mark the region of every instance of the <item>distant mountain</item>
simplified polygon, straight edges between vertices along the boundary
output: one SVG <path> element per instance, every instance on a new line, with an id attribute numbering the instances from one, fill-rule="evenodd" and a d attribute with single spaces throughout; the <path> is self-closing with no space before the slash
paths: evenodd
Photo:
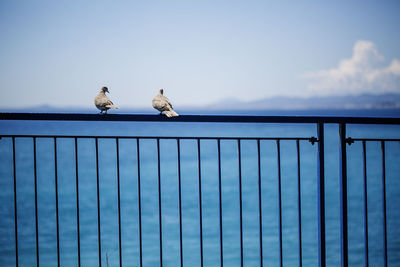
<path id="1" fill-rule="evenodd" d="M 205 106 L 174 106 L 180 114 L 218 114 L 277 115 L 345 115 L 351 115 L 358 114 L 362 116 L 377 114 L 383 116 L 395 114 L 396 118 L 400 116 L 400 94 L 384 94 L 380 95 L 365 94 L 356 96 L 331 96 L 321 97 L 319 96 L 306 98 L 298 97 L 283 97 L 285 96 L 267 98 L 248 102 L 230 98 Z M 0 112 L 17 112 L 40 113 L 83 113 L 96 114 L 100 112 L 94 107 L 58 107 L 47 105 L 19 108 L 1 108 Z M 151 107 L 143 108 L 120 107 L 120 109 L 110 111 L 110 114 L 160 114 Z"/>
<path id="2" fill-rule="evenodd" d="M 305 98 L 299 97 L 287 97 L 283 96 L 266 98 L 259 100 L 247 102 L 234 99 L 230 99 L 222 100 L 216 103 L 207 106 L 208 109 L 215 110 L 297 110 L 320 109 L 390 109 L 400 109 L 400 94 L 389 93 L 379 95 L 365 94 L 354 96 L 318 96 Z"/>

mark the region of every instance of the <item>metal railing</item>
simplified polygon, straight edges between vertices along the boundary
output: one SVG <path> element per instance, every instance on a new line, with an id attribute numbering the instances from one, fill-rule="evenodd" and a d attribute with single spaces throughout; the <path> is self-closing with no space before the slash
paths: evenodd
<path id="1" fill-rule="evenodd" d="M 348 266 L 348 235 L 347 152 L 347 147 L 355 142 L 361 142 L 363 149 L 364 191 L 365 265 L 368 266 L 368 232 L 366 143 L 371 141 L 380 142 L 382 151 L 382 177 L 384 260 L 384 266 L 387 266 L 387 244 L 385 150 L 386 143 L 400 140 L 391 138 L 354 138 L 346 136 L 346 124 L 383 124 L 400 125 L 400 118 L 331 117 L 283 116 L 270 117 L 260 116 L 182 116 L 171 118 L 155 115 L 127 115 L 57 114 L 0 113 L 0 120 L 85 121 L 107 121 L 156 122 L 161 123 L 176 122 L 247 123 L 311 123 L 317 125 L 317 136 L 301 137 L 228 137 L 212 136 L 208 137 L 192 136 L 107 136 L 96 135 L 88 136 L 64 135 L 26 135 L 12 134 L 0 135 L 0 139 L 10 138 L 12 143 L 14 198 L 15 261 L 17 267 L 19 262 L 18 247 L 18 225 L 16 159 L 16 138 L 31 138 L 33 142 L 35 201 L 36 263 L 39 267 L 39 239 L 37 177 L 37 154 L 36 143 L 39 138 L 49 138 L 53 140 L 56 211 L 57 251 L 57 263 L 60 267 L 60 248 L 57 158 L 57 141 L 66 138 L 74 140 L 75 162 L 76 214 L 78 266 L 81 266 L 79 191 L 78 152 L 78 140 L 85 139 L 91 139 L 95 141 L 97 205 L 98 265 L 102 266 L 101 216 L 100 201 L 99 162 L 99 139 L 111 139 L 115 141 L 117 174 L 119 265 L 123 264 L 123 256 L 121 238 L 120 163 L 120 139 L 136 140 L 137 175 L 139 230 L 139 265 L 143 266 L 142 243 L 141 163 L 141 140 L 156 140 L 157 156 L 159 249 L 160 265 L 163 266 L 163 245 L 162 216 L 163 208 L 162 197 L 160 155 L 160 140 L 176 140 L 176 145 L 178 172 L 179 234 L 180 266 L 184 266 L 182 226 L 181 144 L 181 140 L 195 140 L 197 147 L 198 188 L 200 249 L 200 266 L 203 266 L 203 248 L 202 179 L 201 142 L 205 140 L 213 140 L 217 142 L 219 233 L 219 246 L 220 266 L 224 266 L 223 239 L 223 213 L 221 181 L 221 140 L 228 140 L 235 141 L 237 146 L 238 160 L 238 166 L 240 245 L 240 265 L 244 266 L 243 247 L 244 243 L 243 234 L 242 163 L 242 142 L 248 140 L 256 141 L 257 151 L 258 183 L 258 198 L 260 266 L 263 266 L 263 248 L 262 185 L 260 143 L 264 141 L 272 141 L 276 143 L 278 180 L 279 264 L 283 267 L 282 229 L 281 141 L 291 140 L 295 142 L 296 146 L 298 210 L 298 236 L 299 248 L 298 252 L 292 252 L 299 254 L 299 266 L 302 266 L 302 259 L 301 184 L 301 165 L 300 146 L 301 142 L 309 142 L 313 145 L 318 143 L 318 177 L 317 181 L 318 225 L 318 260 L 319 266 L 326 266 L 325 177 L 325 139 L 324 128 L 325 124 L 338 124 L 340 140 L 340 186 L 341 266 Z"/>

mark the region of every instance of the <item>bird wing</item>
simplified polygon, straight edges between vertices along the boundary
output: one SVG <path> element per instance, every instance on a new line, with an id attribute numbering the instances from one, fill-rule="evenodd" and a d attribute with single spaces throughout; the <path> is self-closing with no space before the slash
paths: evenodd
<path id="1" fill-rule="evenodd" d="M 103 107 L 109 106 L 113 106 L 114 105 L 112 101 L 106 96 L 101 94 L 99 94 L 95 99 L 95 105 Z"/>
<path id="2" fill-rule="evenodd" d="M 168 106 L 172 109 L 173 108 L 171 103 L 167 97 L 163 96 L 163 100 L 165 101 L 165 106 Z"/>

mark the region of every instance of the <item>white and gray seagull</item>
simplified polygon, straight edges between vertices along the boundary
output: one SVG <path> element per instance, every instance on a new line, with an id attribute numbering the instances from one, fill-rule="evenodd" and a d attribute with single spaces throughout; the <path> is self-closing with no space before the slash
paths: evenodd
<path id="1" fill-rule="evenodd" d="M 94 102 L 97 108 L 102 112 L 99 113 L 103 113 L 103 110 L 107 115 L 107 110 L 111 108 L 116 109 L 118 109 L 118 107 L 114 105 L 112 101 L 107 97 L 105 93 L 109 93 L 108 88 L 104 86 L 100 91 L 98 95 L 95 97 Z"/>
<path id="2" fill-rule="evenodd" d="M 152 101 L 152 106 L 159 111 L 160 111 L 160 115 L 161 115 L 163 111 L 164 113 L 167 117 L 169 117 L 179 116 L 173 109 L 172 105 L 169 100 L 168 98 L 163 95 L 163 89 L 160 89 L 158 95 L 155 96 Z"/>

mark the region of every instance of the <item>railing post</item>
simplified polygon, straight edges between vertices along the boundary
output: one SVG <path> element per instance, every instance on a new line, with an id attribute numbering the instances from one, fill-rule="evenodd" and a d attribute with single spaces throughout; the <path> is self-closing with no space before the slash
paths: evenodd
<path id="1" fill-rule="evenodd" d="M 366 142 L 364 139 L 362 142 L 363 162 L 363 173 L 364 179 L 363 183 L 364 195 L 364 234 L 365 250 L 364 248 L 365 254 L 365 267 L 369 267 L 369 258 L 368 231 L 368 197 L 367 190 L 368 186 L 367 179 L 367 167 L 366 146 Z"/>
<path id="2" fill-rule="evenodd" d="M 318 230 L 319 230 L 318 234 L 319 248 L 318 246 L 319 252 L 319 267 L 326 267 L 326 261 L 325 238 L 325 202 L 324 169 L 324 124 L 319 122 L 317 126 L 318 128 L 318 160 L 319 158 L 318 165 Z"/>
<path id="3" fill-rule="evenodd" d="M 221 148 L 220 139 L 217 139 L 217 143 L 218 163 L 218 181 L 219 187 L 218 185 L 219 197 L 219 212 L 220 234 L 220 266 L 223 267 L 223 227 L 222 208 L 222 185 L 221 166 Z"/>
<path id="4" fill-rule="evenodd" d="M 382 189 L 383 209 L 383 240 L 384 260 L 384 267 L 388 266 L 387 265 L 387 228 L 386 199 L 386 173 L 385 152 L 385 142 L 381 140 L 382 160 Z"/>
<path id="5" fill-rule="evenodd" d="M 262 220 L 262 190 L 261 171 L 261 162 L 260 145 L 260 141 L 258 138 L 257 143 L 257 150 L 258 158 L 257 156 L 258 164 L 258 190 L 259 210 L 259 233 L 260 253 L 260 267 L 263 267 L 263 242 L 262 225 L 263 227 Z"/>
<path id="6" fill-rule="evenodd" d="M 302 223 L 301 217 L 302 219 L 301 212 L 301 167 L 300 148 L 300 141 L 296 140 L 297 163 L 297 169 L 298 189 L 298 224 L 299 244 L 299 267 L 302 267 L 302 230 L 301 221 Z"/>
<path id="7" fill-rule="evenodd" d="M 121 233 L 121 211 L 120 188 L 120 169 L 119 150 L 119 139 L 117 138 L 115 139 L 116 143 L 116 151 L 117 171 L 117 187 L 118 207 L 118 225 L 119 245 L 119 266 L 122 267 L 122 251 L 121 238 L 122 240 Z"/>
<path id="8" fill-rule="evenodd" d="M 14 235 L 15 241 L 15 261 L 16 265 L 14 266 L 18 267 L 19 266 L 19 262 L 18 249 L 19 249 L 18 242 L 18 213 L 17 198 L 16 179 L 16 170 L 17 172 L 16 163 L 16 154 L 15 137 L 12 137 L 12 141 L 13 161 L 13 172 L 14 192 L 14 231 L 15 237 Z"/>
<path id="9" fill-rule="evenodd" d="M 341 267 L 348 267 L 348 239 L 347 216 L 347 169 L 346 136 L 346 123 L 341 123 L 339 127 L 340 141 L 340 171 L 341 175 L 340 182 L 340 208 L 341 214 L 340 212 L 341 220 Z"/>
<path id="10" fill-rule="evenodd" d="M 142 225 L 141 210 L 142 212 L 141 205 L 141 185 L 140 166 L 140 139 L 138 138 L 136 139 L 137 165 L 137 172 L 138 192 L 138 216 L 139 237 L 139 266 L 142 267 L 143 265 L 143 256 L 142 250 L 143 252 L 142 241 Z"/>
<path id="11" fill-rule="evenodd" d="M 81 260 L 80 251 L 81 253 L 80 244 L 80 223 L 79 200 L 79 181 L 78 162 L 78 146 L 77 137 L 74 138 L 75 152 L 75 168 L 76 188 L 76 206 L 77 226 L 77 234 L 78 262 L 78 267 L 81 267 Z"/>
<path id="12" fill-rule="evenodd" d="M 181 176 L 181 164 L 180 145 L 180 139 L 177 139 L 177 151 L 178 171 L 178 178 L 179 202 L 179 223 L 180 243 L 180 267 L 183 267 L 183 246 L 182 227 L 182 195 Z"/>
<path id="13" fill-rule="evenodd" d="M 54 145 L 54 161 L 55 181 L 55 190 L 56 210 L 56 223 L 57 243 L 57 266 L 60 267 L 60 245 L 59 222 L 59 210 L 58 191 L 58 176 L 57 157 L 57 139 L 55 136 L 53 141 Z"/>
<path id="14" fill-rule="evenodd" d="M 242 212 L 243 208 L 242 193 L 242 176 L 241 157 L 241 140 L 239 139 L 237 140 L 238 144 L 238 153 L 239 181 L 239 205 L 240 225 L 240 251 L 241 267 L 243 267 L 244 263 L 243 248 L 243 217 Z"/>
<path id="15" fill-rule="evenodd" d="M 98 143 L 98 139 L 96 136 L 95 140 L 95 144 L 96 164 L 96 174 L 97 188 L 96 186 L 97 192 L 97 218 L 98 238 L 98 253 L 99 267 L 103 266 L 102 265 L 101 246 L 101 216 L 100 211 L 101 213 L 100 200 L 100 189 L 99 170 L 99 162 Z"/>
<path id="16" fill-rule="evenodd" d="M 201 148 L 200 139 L 197 139 L 198 167 L 198 174 L 199 202 L 199 213 L 200 239 L 200 266 L 203 267 L 203 232 L 202 213 L 202 189 L 201 174 L 202 176 L 201 169 Z"/>
<path id="17" fill-rule="evenodd" d="M 162 204 L 161 199 L 162 201 L 161 183 L 161 179 L 160 152 L 160 140 L 161 139 L 157 138 L 157 152 L 158 172 L 158 207 L 159 215 L 159 234 L 160 258 L 160 267 L 164 266 L 163 265 L 163 253 L 162 247 L 163 249 L 162 243 L 163 245 L 162 238 Z"/>
<path id="18" fill-rule="evenodd" d="M 33 140 L 33 146 L 34 166 L 34 179 L 35 199 L 35 223 L 36 229 L 35 233 L 36 239 L 36 266 L 39 267 L 39 240 L 38 221 L 38 195 L 37 188 L 38 190 L 37 181 L 37 161 L 36 142 L 36 137 L 34 137 Z"/>
<path id="19" fill-rule="evenodd" d="M 283 265 L 283 258 L 282 239 L 282 200 L 281 196 L 282 191 L 281 186 L 281 164 L 280 145 L 280 139 L 276 140 L 277 150 L 277 161 L 278 167 L 277 165 L 278 171 L 278 194 L 279 220 L 279 252 L 280 258 L 279 256 L 280 261 L 280 265 L 278 266 L 282 267 Z"/>

